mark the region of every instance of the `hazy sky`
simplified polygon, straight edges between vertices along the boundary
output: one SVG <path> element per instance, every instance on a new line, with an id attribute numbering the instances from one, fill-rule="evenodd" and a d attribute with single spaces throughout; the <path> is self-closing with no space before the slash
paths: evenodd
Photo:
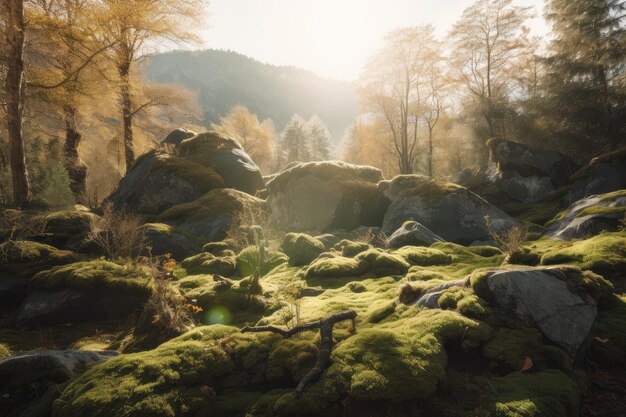
<path id="1" fill-rule="evenodd" d="M 210 0 L 210 15 L 207 28 L 202 35 L 206 41 L 204 48 L 228 49 L 245 54 L 263 62 L 278 65 L 292 65 L 313 71 L 325 77 L 354 81 L 369 56 L 381 46 L 385 34 L 396 27 L 433 23 L 438 29 L 439 35 L 444 35 L 463 11 L 474 0 Z M 516 4 L 536 6 L 538 18 L 528 24 L 534 33 L 542 35 L 548 30 L 542 18 L 543 0 L 514 0 Z"/>

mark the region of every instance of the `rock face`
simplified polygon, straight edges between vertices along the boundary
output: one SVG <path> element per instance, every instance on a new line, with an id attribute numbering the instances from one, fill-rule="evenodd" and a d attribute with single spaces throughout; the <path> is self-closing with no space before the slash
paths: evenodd
<path id="1" fill-rule="evenodd" d="M 485 279 L 495 305 L 507 314 L 520 320 L 528 325 L 535 326 L 550 340 L 561 347 L 574 358 L 587 338 L 597 315 L 597 308 L 596 301 L 589 296 L 584 296 L 574 293 L 569 289 L 563 272 L 555 268 L 543 268 L 539 269 L 499 271 L 492 273 Z"/>
<path id="2" fill-rule="evenodd" d="M 48 415 L 54 401 L 61 393 L 59 386 L 65 382 L 80 375 L 92 366 L 102 363 L 120 354 L 114 351 L 58 350 L 42 350 L 13 356 L 0 360 L 0 415 L 8 417 L 44 415 Z"/>
<path id="3" fill-rule="evenodd" d="M 521 223 L 465 188 L 455 184 L 442 182 L 418 175 L 401 175 L 390 181 L 382 181 L 378 186 L 392 202 L 384 217 L 382 230 L 385 234 L 390 235 L 400 228 L 406 221 L 411 220 L 418 222 L 444 240 L 467 245 L 475 241 L 485 241 L 490 239 L 484 216 L 489 216 L 492 230 L 499 233 Z"/>
<path id="4" fill-rule="evenodd" d="M 390 236 L 387 240 L 387 246 L 390 248 L 399 248 L 405 246 L 430 246 L 432 243 L 445 241 L 443 239 L 425 227 L 421 224 L 414 221 L 407 221 Z"/>
<path id="5" fill-rule="evenodd" d="M 572 177 L 573 182 L 570 187 L 568 194 L 563 197 L 563 203 L 567 205 L 591 195 L 602 194 L 622 189 L 626 189 L 626 147 L 620 150 L 595 158 L 588 164 L 575 173 Z"/>
<path id="6" fill-rule="evenodd" d="M 326 161 L 297 164 L 281 172 L 267 184 L 268 202 L 271 224 L 278 229 L 295 231 L 306 230 L 324 231 L 336 229 L 350 230 L 360 226 L 380 226 L 389 202 L 377 188 L 376 183 L 382 179 L 381 171 L 372 167 L 360 166 L 339 162 Z"/>
<path id="7" fill-rule="evenodd" d="M 198 134 L 185 128 L 177 128 L 168 134 L 165 138 L 161 143 L 163 145 L 171 145 L 175 147 L 179 146 L 182 141 L 190 138 Z"/>
<path id="8" fill-rule="evenodd" d="M 544 200 L 550 196 L 556 188 L 567 184 L 571 175 L 579 168 L 572 159 L 556 151 L 533 148 L 516 142 L 501 140 L 492 140 L 489 144 L 492 159 L 497 165 L 498 173 L 495 182 L 499 189 L 512 199 L 525 203 L 531 203 Z"/>
<path id="9" fill-rule="evenodd" d="M 158 223 L 150 223 L 144 225 L 146 232 L 146 238 L 150 247 L 150 254 L 157 256 L 170 253 L 174 259 L 181 260 L 191 256 L 201 251 L 203 247 L 197 243 L 193 236 L 179 229 L 166 224 Z"/>
<path id="10" fill-rule="evenodd" d="M 617 231 L 623 218 L 626 214 L 626 189 L 621 192 L 616 192 L 588 197 L 578 201 L 573 204 L 564 211 L 565 215 L 552 223 L 549 227 L 546 235 L 551 238 L 567 240 L 580 239 L 585 239 L 593 236 L 603 231 Z"/>
<path id="11" fill-rule="evenodd" d="M 263 224 L 267 216 L 266 202 L 243 192 L 232 189 L 224 188 L 213 190 L 193 201 L 172 207 L 159 216 L 160 221 L 176 227 L 206 242 L 216 242 L 225 239 L 230 232 L 236 233 L 240 224 L 249 225 Z"/>
<path id="12" fill-rule="evenodd" d="M 191 138 L 183 140 L 178 147 L 179 156 L 216 171 L 222 178 L 226 187 L 233 188 L 253 195 L 258 191 L 264 189 L 265 185 L 259 168 L 235 140 L 222 137 L 213 132 L 199 134 Z"/>
<path id="13" fill-rule="evenodd" d="M 203 195 L 212 189 L 225 187 L 224 181 L 214 170 L 191 161 L 168 154 L 151 151 L 138 159 L 128 173 L 120 182 L 119 187 L 106 199 L 118 207 L 122 207 L 143 214 L 158 214 L 175 205 L 191 201 Z"/>

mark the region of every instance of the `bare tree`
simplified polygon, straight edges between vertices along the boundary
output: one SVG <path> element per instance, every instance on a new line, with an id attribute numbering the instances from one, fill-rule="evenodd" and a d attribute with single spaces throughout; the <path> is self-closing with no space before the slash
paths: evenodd
<path id="1" fill-rule="evenodd" d="M 463 12 L 462 16 L 455 24 L 449 36 L 452 47 L 450 62 L 455 69 L 458 81 L 465 86 L 467 92 L 477 100 L 488 128 L 489 137 L 495 137 L 503 130 L 503 126 L 497 127 L 498 101 L 504 101 L 508 95 L 508 90 L 512 77 L 510 71 L 519 57 L 524 53 L 527 42 L 528 29 L 524 25 L 525 21 L 533 16 L 533 7 L 512 6 L 512 0 L 477 0 Z M 485 146 L 484 164 L 486 164 L 487 153 Z"/>

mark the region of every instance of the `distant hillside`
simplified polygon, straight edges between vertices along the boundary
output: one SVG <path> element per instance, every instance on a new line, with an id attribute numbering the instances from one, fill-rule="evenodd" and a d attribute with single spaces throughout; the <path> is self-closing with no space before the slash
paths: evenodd
<path id="1" fill-rule="evenodd" d="M 217 50 L 203 51 L 176 51 L 158 55 L 151 58 L 146 67 L 146 76 L 152 81 L 180 84 L 199 93 L 200 104 L 204 112 L 206 125 L 218 121 L 220 116 L 226 115 L 232 106 L 242 104 L 258 115 L 261 120 L 268 117 L 274 120 L 277 130 L 281 130 L 292 115 L 296 112 L 305 118 L 317 113 L 327 124 L 335 142 L 340 139 L 345 129 L 355 119 L 358 104 L 354 86 L 350 83 L 325 79 L 305 70 L 292 67 L 282 67 L 265 64 L 243 55 L 234 52 Z"/>

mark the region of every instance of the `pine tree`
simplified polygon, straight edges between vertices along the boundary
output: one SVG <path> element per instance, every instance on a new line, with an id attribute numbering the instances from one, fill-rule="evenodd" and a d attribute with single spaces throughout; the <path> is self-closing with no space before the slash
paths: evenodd
<path id="1" fill-rule="evenodd" d="M 281 137 L 281 143 L 287 155 L 287 162 L 305 162 L 310 161 L 311 155 L 308 143 L 308 137 L 305 120 L 300 116 L 296 114 L 290 120 L 285 127 Z"/>
<path id="2" fill-rule="evenodd" d="M 605 151 L 609 148 L 614 149 L 623 144 L 626 131 L 626 94 L 625 64 L 626 34 L 625 30 L 626 4 L 625 0 L 549 0 L 545 17 L 552 23 L 555 36 L 550 45 L 550 55 L 545 59 L 546 73 L 544 84 L 546 110 L 560 136 L 567 139 L 569 145 L 588 152 L 590 147 Z"/>
<path id="3" fill-rule="evenodd" d="M 330 157 L 330 135 L 327 126 L 323 120 L 316 115 L 314 115 L 307 123 L 307 132 L 311 153 L 311 159 L 315 161 L 320 160 L 328 160 Z"/>

